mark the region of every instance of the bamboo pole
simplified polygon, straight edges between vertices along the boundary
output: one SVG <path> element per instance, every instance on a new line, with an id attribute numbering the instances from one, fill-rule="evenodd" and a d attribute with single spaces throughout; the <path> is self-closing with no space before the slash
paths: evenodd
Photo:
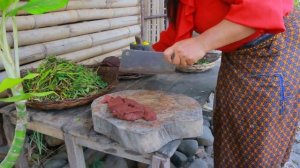
<path id="1" fill-rule="evenodd" d="M 110 2 L 106 0 L 88 0 L 90 1 L 84 0 L 80 0 L 76 1 L 70 1 L 68 5 L 65 9 L 66 10 L 83 9 L 96 8 L 100 9 L 107 8 L 114 8 L 129 7 L 136 6 L 140 3 L 139 2 L 138 0 L 115 0 L 111 2 Z"/>
<path id="2" fill-rule="evenodd" d="M 118 8 L 131 7 L 138 6 L 139 4 L 139 0 L 114 0 L 111 2 L 104 0 L 79 0 L 75 1 L 69 1 L 68 5 L 66 8 L 59 10 L 56 11 L 76 10 L 83 9 L 97 9 L 114 8 Z M 23 15 L 29 15 L 24 11 L 20 11 L 19 13 L 18 11 L 18 16 Z M 24 2 L 20 2 L 19 5 L 20 6 L 26 3 Z M 0 15 L 1 17 L 1 13 Z"/>
<path id="3" fill-rule="evenodd" d="M 69 23 L 73 23 L 81 21 L 85 21 L 94 20 L 104 19 L 127 16 L 138 15 L 140 11 L 140 7 L 138 6 L 136 7 L 117 8 L 107 9 L 89 9 L 75 10 L 56 12 L 39 15 L 18 16 L 17 19 L 18 30 L 26 30 L 45 27 L 60 25 Z M 9 20 L 6 26 L 6 27 L 8 31 L 12 31 L 12 24 Z"/>
<path id="4" fill-rule="evenodd" d="M 106 58 L 112 56 L 120 57 L 122 53 L 122 51 L 129 48 L 130 47 L 125 47 L 120 49 L 119 49 L 105 54 L 91 58 L 77 63 L 79 64 L 88 65 L 92 65 L 102 61 Z"/>
<path id="5" fill-rule="evenodd" d="M 147 33 L 146 31 L 146 39 L 144 39 L 150 42 L 151 42 L 151 33 L 150 35 L 151 31 L 151 24 L 152 20 L 146 20 L 145 23 L 147 28 L 146 29 Z M 146 12 L 145 10 L 146 16 L 150 16 L 151 14 L 151 4 L 152 0 L 148 0 L 147 2 L 146 0 Z"/>
<path id="6" fill-rule="evenodd" d="M 107 19 L 94 21 L 79 23 L 69 25 L 50 27 L 45 28 L 37 29 L 22 31 L 19 32 L 19 46 L 23 46 L 36 44 L 46 42 L 62 39 L 88 34 L 94 33 L 106 30 L 119 28 L 138 24 L 139 22 L 139 16 L 129 16 L 125 17 L 121 17 L 119 18 Z M 11 47 L 13 44 L 13 37 L 12 33 L 8 33 L 8 41 Z"/>
<path id="7" fill-rule="evenodd" d="M 140 26 L 138 25 L 131 26 L 97 33 L 86 35 L 60 40 L 39 44 L 23 47 L 19 48 L 20 56 L 20 63 L 21 65 L 39 60 L 51 55 L 60 55 L 81 50 L 85 49 L 110 42 L 135 35 L 140 33 Z M 3 65 L 4 64 L 0 63 L 0 70 L 3 70 Z"/>
<path id="8" fill-rule="evenodd" d="M 116 41 L 110 43 L 106 43 L 102 45 L 97 46 L 87 49 L 76 52 L 58 56 L 60 58 L 61 58 L 73 61 L 74 62 L 80 62 L 94 57 L 99 55 L 113 51 L 124 47 L 129 46 L 130 43 L 134 41 L 134 37 L 132 36 L 130 37 Z"/>
<path id="9" fill-rule="evenodd" d="M 20 67 L 21 70 L 29 69 L 34 68 L 36 68 L 44 61 L 42 60 L 38 61 L 32 63 L 26 64 Z"/>

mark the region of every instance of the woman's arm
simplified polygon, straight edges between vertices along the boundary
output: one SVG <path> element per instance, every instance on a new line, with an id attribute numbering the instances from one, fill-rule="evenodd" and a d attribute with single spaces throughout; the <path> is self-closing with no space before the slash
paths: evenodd
<path id="1" fill-rule="evenodd" d="M 208 51 L 222 47 L 232 43 L 243 39 L 255 33 L 255 29 L 238 24 L 227 20 L 220 21 L 220 23 L 204 32 L 196 37 L 181 41 L 176 43 L 172 46 L 165 50 L 164 54 L 167 61 L 176 65 L 184 66 L 188 65 L 192 65 L 204 56 Z"/>

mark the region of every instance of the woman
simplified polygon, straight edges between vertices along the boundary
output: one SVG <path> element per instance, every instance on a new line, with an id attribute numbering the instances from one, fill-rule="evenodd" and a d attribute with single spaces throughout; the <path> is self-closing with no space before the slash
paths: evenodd
<path id="1" fill-rule="evenodd" d="M 164 51 L 165 57 L 171 63 L 182 66 L 192 65 L 204 56 L 207 51 L 215 49 L 223 50 L 223 54 L 216 92 L 216 106 L 213 119 L 215 140 L 214 145 L 215 168 L 274 168 L 281 167 L 287 161 L 294 138 L 295 132 L 299 118 L 299 80 L 300 34 L 300 12 L 293 9 L 293 0 L 168 0 L 168 16 L 170 23 L 168 29 L 161 33 L 161 40 L 152 46 L 155 51 Z M 192 38 L 192 31 L 200 32 L 200 35 Z"/>

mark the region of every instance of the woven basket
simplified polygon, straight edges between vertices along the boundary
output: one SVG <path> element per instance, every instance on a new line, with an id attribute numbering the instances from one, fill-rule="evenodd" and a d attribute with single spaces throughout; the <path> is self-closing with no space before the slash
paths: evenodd
<path id="1" fill-rule="evenodd" d="M 202 65 L 198 64 L 186 67 L 182 67 L 178 66 L 176 68 L 177 71 L 189 73 L 202 72 L 204 72 L 212 68 L 216 65 L 216 62 L 211 62 L 213 63 L 201 64 Z"/>
<path id="2" fill-rule="evenodd" d="M 86 67 L 91 68 L 98 72 L 96 73 L 101 76 L 104 81 L 108 83 L 108 87 L 105 88 L 99 93 L 85 97 L 74 99 L 55 101 L 41 101 L 43 102 L 31 100 L 27 101 L 26 105 L 29 107 L 36 109 L 45 110 L 59 110 L 71 108 L 79 106 L 85 105 L 92 102 L 95 99 L 110 92 L 117 84 L 118 82 L 118 68 L 114 67 L 102 67 L 99 64 L 95 65 L 91 65 Z M 34 72 L 35 69 L 28 69 L 27 70 L 23 70 L 21 73 L 22 76 L 24 76 L 28 70 L 31 72 Z"/>
<path id="3" fill-rule="evenodd" d="M 215 66 L 217 61 L 218 61 L 221 56 L 222 53 L 220 51 L 214 50 L 207 53 L 202 60 L 204 60 L 208 62 L 209 63 L 203 64 L 195 64 L 191 66 L 184 67 L 178 66 L 176 68 L 177 71 L 189 73 L 204 72 L 211 69 Z"/>

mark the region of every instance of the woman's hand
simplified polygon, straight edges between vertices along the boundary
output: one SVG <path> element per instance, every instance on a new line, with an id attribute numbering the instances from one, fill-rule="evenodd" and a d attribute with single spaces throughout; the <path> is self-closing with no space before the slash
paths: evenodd
<path id="1" fill-rule="evenodd" d="M 174 45 L 165 50 L 164 55 L 165 55 L 165 59 L 169 62 L 176 65 L 183 66 L 192 65 L 196 63 L 199 59 L 203 58 L 207 51 L 206 51 L 204 47 L 201 43 L 200 38 L 196 37 L 195 37 L 193 38 L 192 38 L 175 43 Z"/>
<path id="2" fill-rule="evenodd" d="M 204 56 L 208 51 L 216 49 L 238 41 L 243 39 L 255 33 L 256 29 L 241 25 L 227 20 L 223 20 L 218 24 L 202 33 L 199 36 L 178 42 L 169 48 L 165 50 L 164 54 L 167 61 L 176 65 L 185 66 L 192 65 L 200 59 L 204 57 Z"/>

